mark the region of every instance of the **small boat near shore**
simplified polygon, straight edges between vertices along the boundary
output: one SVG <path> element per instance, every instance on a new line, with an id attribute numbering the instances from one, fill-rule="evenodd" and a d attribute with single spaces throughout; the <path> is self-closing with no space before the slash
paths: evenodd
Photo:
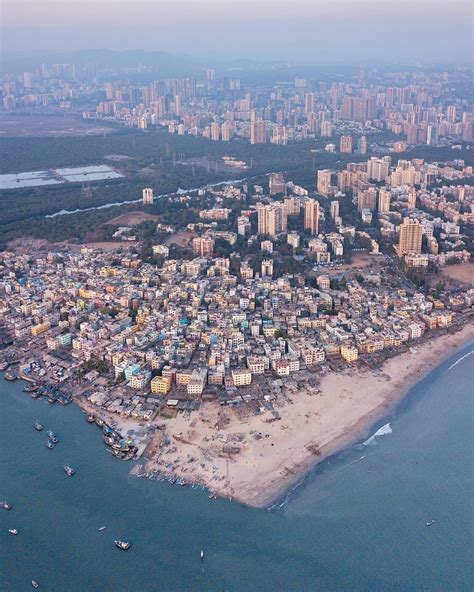
<path id="1" fill-rule="evenodd" d="M 38 418 L 35 422 L 34 427 L 37 431 L 41 431 L 43 430 L 43 426 L 42 425 L 39 421 Z"/>
<path id="2" fill-rule="evenodd" d="M 36 392 L 39 388 L 40 387 L 35 384 L 30 385 L 26 386 L 23 388 L 23 392 L 30 393 Z"/>
<path id="3" fill-rule="evenodd" d="M 114 540 L 114 543 L 116 547 L 120 549 L 125 551 L 129 549 L 130 547 L 130 543 L 126 541 L 116 540 Z"/>
<path id="4" fill-rule="evenodd" d="M 4 379 L 8 381 L 16 381 L 18 377 L 16 373 L 7 371 L 4 375 Z"/>
<path id="5" fill-rule="evenodd" d="M 15 528 L 11 529 L 8 529 L 8 532 L 13 535 L 18 535 L 19 531 Z"/>
<path id="6" fill-rule="evenodd" d="M 65 465 L 64 468 L 65 471 L 68 476 L 73 476 L 75 474 L 75 470 L 71 467 L 69 465 Z"/>
<path id="7" fill-rule="evenodd" d="M 102 418 L 96 417 L 95 420 L 95 422 L 97 426 L 102 428 L 104 424 L 104 420 Z"/>
<path id="8" fill-rule="evenodd" d="M 0 371 L 4 372 L 8 367 L 9 365 L 9 363 L 5 361 L 0 363 Z"/>
<path id="9" fill-rule="evenodd" d="M 88 423 L 94 423 L 95 421 L 95 416 L 92 414 L 88 414 L 86 418 Z"/>

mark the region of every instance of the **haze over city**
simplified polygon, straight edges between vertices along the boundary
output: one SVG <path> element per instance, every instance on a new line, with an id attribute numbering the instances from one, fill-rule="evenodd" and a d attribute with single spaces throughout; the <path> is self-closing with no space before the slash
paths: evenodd
<path id="1" fill-rule="evenodd" d="M 3 49 L 8 58 L 9 52 L 64 51 L 98 48 L 158 50 L 217 60 L 245 58 L 256 60 L 289 60 L 298 63 L 324 64 L 370 60 L 393 62 L 466 62 L 471 56 L 472 4 L 463 0 L 441 1 L 417 0 L 413 1 L 369 0 L 299 0 L 288 2 L 281 0 L 234 1 L 230 0 L 186 0 L 121 2 L 116 0 L 80 1 L 4 0 L 2 13 Z"/>

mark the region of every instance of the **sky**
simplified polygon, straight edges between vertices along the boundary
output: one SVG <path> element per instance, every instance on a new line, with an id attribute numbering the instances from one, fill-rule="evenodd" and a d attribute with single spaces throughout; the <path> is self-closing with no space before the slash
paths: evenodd
<path id="1" fill-rule="evenodd" d="M 71 50 L 103 48 L 122 50 L 136 49 L 157 50 L 211 59 L 229 59 L 248 58 L 260 60 L 275 60 L 309 64 L 319 64 L 374 59 L 389 62 L 466 62 L 472 58 L 472 3 L 465 0 L 140 0 L 81 0 L 2 0 L 2 50 L 5 56 L 18 51 Z"/>

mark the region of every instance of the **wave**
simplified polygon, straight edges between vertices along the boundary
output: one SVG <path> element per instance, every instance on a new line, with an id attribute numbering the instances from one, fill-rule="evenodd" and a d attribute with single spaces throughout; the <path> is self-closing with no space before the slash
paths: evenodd
<path id="1" fill-rule="evenodd" d="M 448 369 L 448 371 L 449 371 L 466 358 L 473 354 L 474 354 L 474 350 L 471 350 L 471 351 L 467 353 L 460 358 L 451 365 Z"/>
<path id="2" fill-rule="evenodd" d="M 370 445 L 377 437 L 390 434 L 392 433 L 392 430 L 389 422 L 380 428 L 370 437 L 365 441 L 361 444 L 364 446 Z"/>

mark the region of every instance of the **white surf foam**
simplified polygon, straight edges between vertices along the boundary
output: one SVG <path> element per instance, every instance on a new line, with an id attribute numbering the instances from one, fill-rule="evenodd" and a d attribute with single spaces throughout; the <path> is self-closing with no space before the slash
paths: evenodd
<path id="1" fill-rule="evenodd" d="M 380 428 L 370 437 L 365 441 L 361 444 L 365 446 L 370 445 L 377 437 L 390 434 L 392 433 L 392 430 L 389 422 Z"/>
<path id="2" fill-rule="evenodd" d="M 474 350 L 471 350 L 471 351 L 467 353 L 452 364 L 448 369 L 448 371 L 455 367 L 458 364 L 471 355 L 474 354 Z"/>

